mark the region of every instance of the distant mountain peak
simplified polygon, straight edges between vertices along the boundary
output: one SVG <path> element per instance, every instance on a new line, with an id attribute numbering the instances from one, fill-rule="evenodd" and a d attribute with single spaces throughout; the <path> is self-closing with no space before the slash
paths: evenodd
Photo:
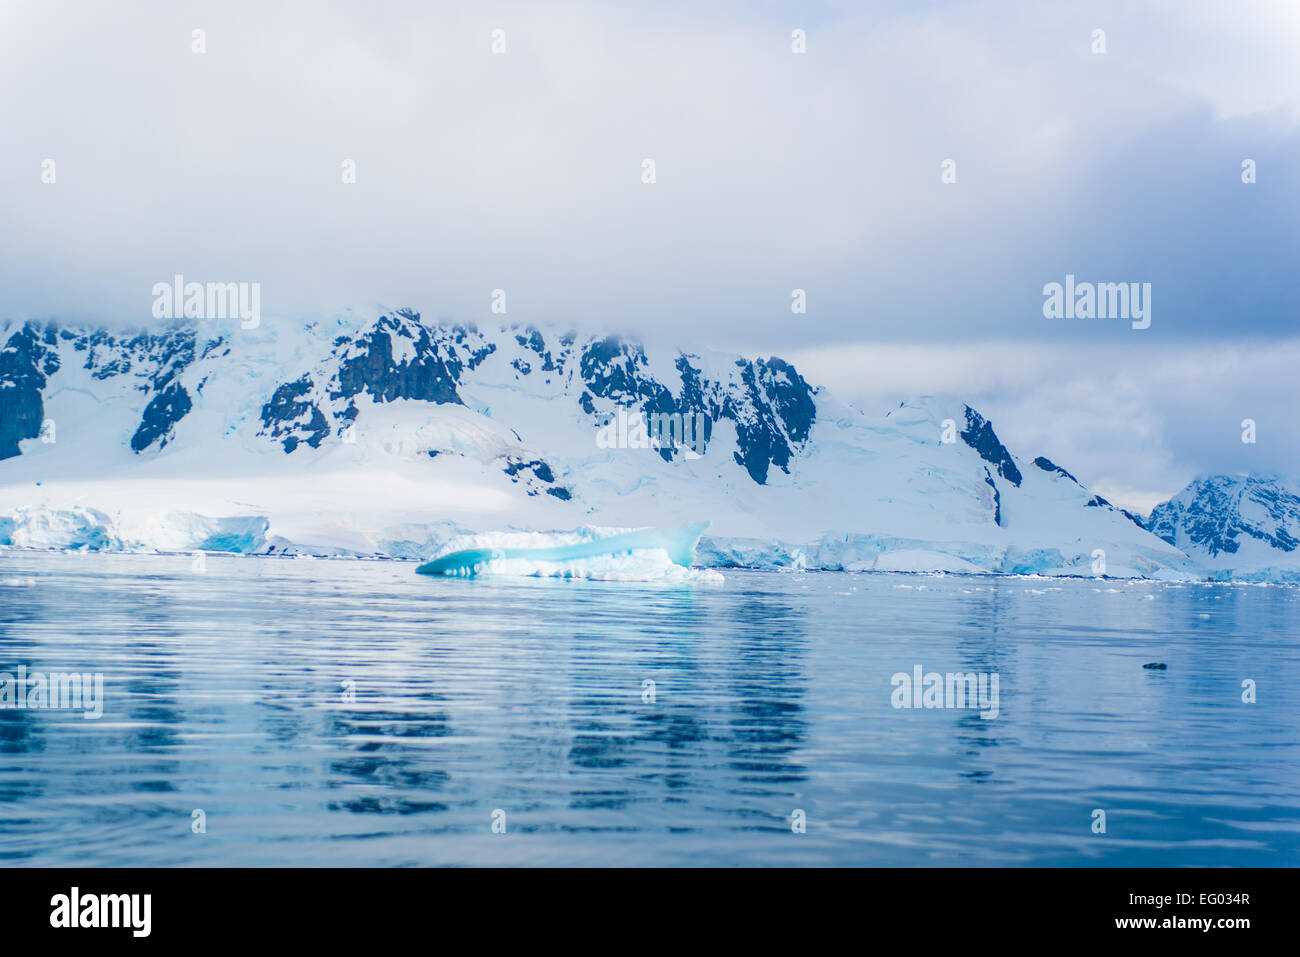
<path id="1" fill-rule="evenodd" d="M 1284 564 L 1300 565 L 1300 485 L 1294 480 L 1262 472 L 1198 477 L 1172 499 L 1154 508 L 1146 523 L 1153 533 L 1213 568 L 1233 570 L 1269 569 Z"/>

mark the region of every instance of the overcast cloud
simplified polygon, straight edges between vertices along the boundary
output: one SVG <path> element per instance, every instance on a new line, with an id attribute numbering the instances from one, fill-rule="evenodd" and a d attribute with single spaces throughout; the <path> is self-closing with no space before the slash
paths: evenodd
<path id="1" fill-rule="evenodd" d="M 1255 467 L 1300 471 L 1293 426 L 1296 313 L 1293 287 L 1300 232 L 1300 4 L 1276 2 L 618 3 L 137 3 L 129 5 L 0 1 L 0 317 L 150 322 L 151 286 L 179 272 L 192 279 L 261 282 L 263 315 L 286 323 L 341 309 L 411 305 L 431 317 L 488 324 L 491 290 L 506 289 L 513 322 L 561 322 L 719 348 L 797 351 L 811 375 L 867 405 L 923 392 L 953 393 L 984 407 L 1013 446 L 1021 440 L 1134 506 L 1171 492 L 1196 473 Z M 1041 287 L 1070 273 L 1082 280 L 1151 282 L 1153 324 L 1043 318 Z M 1250 415 L 1262 422 L 1257 448 L 1241 449 L 1239 422 Z M 807 54 L 791 53 L 793 29 L 807 30 Z M 808 313 L 790 313 L 794 288 L 806 290 Z M 1242 160 L 1255 160 L 1258 182 L 1241 183 Z M 206 30 L 206 54 L 192 53 L 192 30 Z M 491 53 L 492 30 L 505 30 L 506 54 Z M 956 183 L 940 182 L 943 160 L 956 160 Z M 343 160 L 356 161 L 357 183 L 341 183 Z M 643 159 L 655 160 L 657 183 L 641 182 Z M 40 182 L 45 159 L 56 162 L 56 184 Z M 1096 28 L 1106 30 L 1106 54 L 1091 52 Z"/>

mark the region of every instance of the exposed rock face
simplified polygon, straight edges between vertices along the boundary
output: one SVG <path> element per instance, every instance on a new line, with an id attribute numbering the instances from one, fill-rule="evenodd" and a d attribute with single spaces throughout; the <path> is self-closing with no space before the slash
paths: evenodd
<path id="1" fill-rule="evenodd" d="M 994 508 L 994 523 L 1000 526 L 1002 525 L 1001 504 L 1001 496 L 996 484 L 987 468 L 985 470 L 985 480 L 992 492 Z"/>
<path id="2" fill-rule="evenodd" d="M 962 441 L 979 455 L 982 460 L 993 466 L 999 476 L 1019 488 L 1024 478 L 1009 451 L 1002 443 L 996 434 L 991 423 L 975 410 L 968 406 L 963 406 L 965 427 L 959 434 Z M 1001 493 L 990 469 L 986 467 L 984 471 L 984 480 L 990 491 L 994 525 L 1003 526 L 1003 517 Z M 1062 469 L 1058 471 L 1068 476 Z"/>
<path id="3" fill-rule="evenodd" d="M 19 454 L 18 440 L 39 436 L 43 413 L 43 395 L 48 379 L 66 363 L 78 363 L 96 383 L 123 378 L 146 399 L 130 445 L 137 453 L 153 446 L 161 449 L 173 437 L 176 425 L 193 408 L 190 395 L 177 379 L 196 359 L 197 330 L 182 327 L 121 337 L 102 330 L 63 329 L 52 323 L 27 323 L 11 335 L 0 354 L 0 459 Z M 218 337 L 208 342 L 205 357 L 221 348 L 222 340 Z"/>
<path id="4" fill-rule="evenodd" d="M 639 410 L 648 418 L 655 415 L 676 415 L 694 421 L 697 415 L 703 415 L 705 450 L 719 421 L 728 420 L 735 425 L 738 447 L 732 455 L 758 485 L 765 484 L 772 465 L 788 473 L 790 460 L 804 447 L 816 417 L 813 391 L 792 366 L 778 358 L 735 361 L 735 371 L 724 380 L 707 378 L 689 355 L 679 355 L 674 366 L 682 382 L 676 394 L 650 374 L 646 356 L 640 345 L 609 337 L 591 342 L 581 354 L 580 369 L 587 390 L 579 400 L 584 412 L 595 413 L 594 397 Z M 665 446 L 658 451 L 665 460 L 671 460 L 681 449 Z"/>
<path id="5" fill-rule="evenodd" d="M 317 449 L 331 430 L 319 406 L 312 401 L 304 399 L 312 389 L 312 382 L 309 376 L 303 376 L 296 381 L 280 385 L 267 403 L 262 406 L 261 416 L 267 435 L 281 439 L 286 452 L 293 452 L 302 440 L 312 447 Z"/>
<path id="6" fill-rule="evenodd" d="M 286 454 L 339 441 L 368 405 L 408 400 L 439 405 L 463 405 L 461 385 L 500 350 L 514 355 L 508 362 L 516 379 L 541 378 L 565 390 L 596 428 L 601 418 L 621 409 L 651 416 L 679 416 L 703 429 L 690 443 L 663 443 L 655 451 L 667 462 L 684 455 L 688 445 L 705 451 L 719 422 L 730 422 L 737 436 L 732 458 L 757 484 L 765 484 L 773 467 L 788 474 L 792 459 L 805 448 L 817 413 L 813 390 L 790 364 L 778 358 L 736 361 L 723 375 L 707 375 L 696 357 L 680 353 L 674 361 L 675 383 L 657 379 L 641 344 L 610 335 L 579 341 L 574 334 L 548 335 L 532 326 L 503 329 L 490 336 L 468 327 L 427 324 L 416 311 L 400 310 L 380 317 L 357 334 L 337 336 L 307 370 L 279 383 L 260 403 L 258 435 L 279 443 Z M 182 327 L 121 337 L 104 330 L 60 329 L 53 324 L 26 324 L 11 335 L 0 359 L 0 458 L 18 455 L 19 441 L 40 435 L 47 376 L 59 368 L 62 356 L 76 356 L 96 382 L 127 381 L 145 400 L 128 444 L 138 455 L 161 450 L 175 440 L 178 426 L 195 407 L 195 394 L 229 350 L 220 336 L 200 344 L 199 329 Z M 544 460 L 520 462 L 511 458 L 501 470 L 517 482 L 526 471 L 531 495 L 540 490 L 563 500 L 571 495 Z M 427 449 L 430 458 L 444 450 Z"/>
<path id="7" fill-rule="evenodd" d="M 1042 456 L 1034 458 L 1034 465 L 1046 472 L 1058 474 L 1078 484 L 1077 479 L 1070 473 L 1066 470 L 1058 466 L 1050 460 Z"/>
<path id="8" fill-rule="evenodd" d="M 166 446 L 174 434 L 176 424 L 191 411 L 192 403 L 188 392 L 176 382 L 171 382 L 149 402 L 143 413 L 141 423 L 131 441 L 131 449 L 138 453 L 156 443 L 159 449 Z"/>
<path id="9" fill-rule="evenodd" d="M 959 434 L 963 441 L 980 454 L 981 458 L 995 466 L 998 474 L 1019 488 L 1023 478 L 1010 453 L 997 437 L 990 422 L 972 408 L 965 406 L 966 428 Z"/>
<path id="10" fill-rule="evenodd" d="M 46 386 L 47 376 L 58 370 L 59 363 L 57 352 L 50 350 L 45 338 L 31 324 L 12 335 L 0 353 L 0 460 L 20 454 L 19 441 L 39 436 L 43 417 L 42 392 Z"/>
<path id="11" fill-rule="evenodd" d="M 1215 476 L 1197 479 L 1171 500 L 1156 507 L 1145 525 L 1157 536 L 1191 554 L 1217 558 L 1237 555 L 1248 543 L 1256 543 L 1283 555 L 1295 552 L 1300 542 L 1300 492 L 1295 483 L 1278 477 L 1251 474 L 1246 476 Z"/>
<path id="12" fill-rule="evenodd" d="M 497 348 L 475 331 L 461 327 L 445 328 L 425 325 L 417 312 L 403 310 L 379 318 L 369 329 L 357 336 L 339 336 L 311 371 L 278 387 L 261 411 L 262 434 L 279 440 L 288 454 L 304 445 L 318 449 L 331 432 L 339 436 L 359 417 L 359 403 L 382 403 L 405 399 L 441 404 L 462 404 L 457 388 L 465 371 L 474 369 Z"/>

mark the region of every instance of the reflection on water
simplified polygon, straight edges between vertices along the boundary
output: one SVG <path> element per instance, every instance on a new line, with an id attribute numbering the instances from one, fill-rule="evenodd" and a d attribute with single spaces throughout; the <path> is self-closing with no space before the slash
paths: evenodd
<path id="1" fill-rule="evenodd" d="M 0 861 L 44 865 L 255 864 L 1120 864 L 1296 864 L 1300 840 L 1296 686 L 1298 589 L 891 575 L 728 573 L 726 585 L 681 587 L 550 581 L 468 581 L 421 578 L 405 563 L 212 558 L 198 575 L 187 558 L 0 553 L 0 667 L 104 673 L 104 717 L 93 721 L 71 711 L 0 710 Z M 998 674 L 1000 713 L 985 721 L 976 710 L 892 708 L 890 677 L 919 665 L 926 671 Z M 1242 704 L 1241 681 L 1257 681 L 1259 703 Z M 1093 810 L 1107 811 L 1107 833 L 1092 833 Z M 1168 662 L 1167 671 L 1142 670 L 1149 660 Z"/>

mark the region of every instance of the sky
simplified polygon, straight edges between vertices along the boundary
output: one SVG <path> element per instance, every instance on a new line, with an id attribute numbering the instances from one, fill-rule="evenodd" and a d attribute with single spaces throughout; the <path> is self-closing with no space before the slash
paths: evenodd
<path id="1" fill-rule="evenodd" d="M 675 345 L 790 356 L 808 378 L 872 413 L 919 394 L 954 395 L 981 409 L 1018 454 L 1049 456 L 1118 503 L 1145 510 L 1200 474 L 1249 470 L 1300 473 L 1295 377 L 1300 346 L 1293 281 L 1300 244 L 1300 8 L 1292 0 L 1067 2 L 690 3 L 194 2 L 83 3 L 0 0 L 0 317 L 151 324 L 152 285 L 172 279 L 259 283 L 266 321 L 295 322 L 344 309 L 415 308 L 431 319 L 571 325 Z M 1149 329 L 1114 319 L 1046 319 L 1043 286 L 1077 281 L 1151 283 Z M 490 312 L 494 289 L 507 291 L 507 316 Z M 1243 419 L 1257 421 L 1257 442 L 1241 442 Z M 792 312 L 793 290 L 803 290 L 806 312 Z"/>

